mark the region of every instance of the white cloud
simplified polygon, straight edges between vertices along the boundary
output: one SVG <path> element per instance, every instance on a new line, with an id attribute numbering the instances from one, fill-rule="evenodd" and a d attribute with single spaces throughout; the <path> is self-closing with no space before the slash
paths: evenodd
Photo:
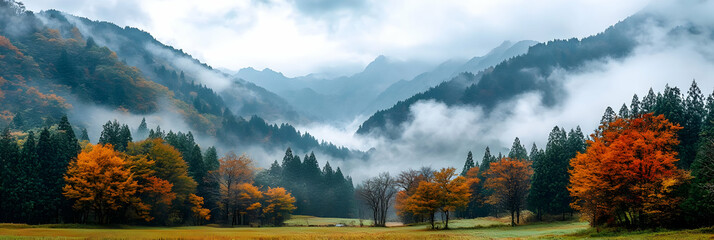
<path id="1" fill-rule="evenodd" d="M 530 40 L 545 41 L 555 38 L 583 37 L 596 33 L 634 13 L 646 5 L 650 0 L 620 1 L 581 1 L 559 0 L 536 1 L 518 0 L 496 1 L 467 1 L 449 0 L 439 1 L 379 0 L 347 1 L 343 4 L 325 4 L 320 1 L 297 1 L 285 0 L 263 1 L 242 1 L 220 0 L 206 2 L 183 0 L 174 1 L 160 0 L 142 1 L 34 0 L 26 3 L 29 9 L 36 11 L 53 8 L 93 19 L 111 21 L 121 26 L 130 25 L 146 30 L 163 42 L 184 50 L 212 66 L 236 69 L 250 66 L 260 69 L 268 67 L 293 76 L 322 71 L 356 71 L 380 54 L 405 59 L 417 59 L 435 62 L 456 57 L 470 57 L 481 55 L 504 40 Z"/>

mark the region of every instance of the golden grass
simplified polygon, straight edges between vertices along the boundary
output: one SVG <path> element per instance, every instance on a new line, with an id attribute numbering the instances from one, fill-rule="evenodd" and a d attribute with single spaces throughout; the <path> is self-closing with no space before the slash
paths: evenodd
<path id="1" fill-rule="evenodd" d="M 567 222 L 539 223 L 515 227 L 505 226 L 501 219 L 487 218 L 455 220 L 449 225 L 459 229 L 447 230 L 428 230 L 425 225 L 383 228 L 361 227 L 301 227 L 291 226 L 287 227 L 239 228 L 227 228 L 203 226 L 197 227 L 142 227 L 116 226 L 112 228 L 94 228 L 95 226 L 70 225 L 78 228 L 59 228 L 55 225 L 31 226 L 20 224 L 0 224 L 0 239 L 179 239 L 410 239 L 495 239 L 503 238 L 516 239 L 539 238 L 567 238 L 574 239 L 590 237 L 601 238 L 616 238 L 620 236 L 594 236 L 586 223 L 573 221 Z M 687 231 L 673 231 L 656 233 L 624 234 L 623 238 L 659 239 L 672 238 L 693 239 L 712 238 L 712 233 L 705 231 L 689 230 Z M 302 218 L 309 218 L 309 222 L 330 223 L 340 222 L 346 219 L 316 218 L 305 216 L 292 219 L 298 221 Z"/>

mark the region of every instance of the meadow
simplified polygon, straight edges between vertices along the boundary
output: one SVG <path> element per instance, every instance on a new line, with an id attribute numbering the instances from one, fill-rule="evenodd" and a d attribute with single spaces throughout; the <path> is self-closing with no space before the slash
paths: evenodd
<path id="1" fill-rule="evenodd" d="M 510 239 L 578 239 L 582 238 L 617 239 L 714 239 L 714 228 L 678 231 L 650 231 L 630 232 L 604 231 L 598 232 L 590 228 L 586 222 L 572 221 L 527 224 L 515 227 L 507 226 L 503 219 L 485 218 L 454 220 L 451 230 L 430 230 L 424 225 L 379 228 L 369 227 L 333 227 L 337 224 L 351 225 L 359 220 L 355 219 L 324 218 L 297 216 L 286 222 L 287 227 L 240 227 L 232 228 L 216 226 L 181 227 L 153 227 L 116 225 L 108 226 L 80 225 L 42 225 L 34 226 L 22 224 L 0 224 L 0 239 L 495 239 L 505 238 Z M 313 227 L 305 226 L 306 222 L 312 225 L 324 225 Z"/>

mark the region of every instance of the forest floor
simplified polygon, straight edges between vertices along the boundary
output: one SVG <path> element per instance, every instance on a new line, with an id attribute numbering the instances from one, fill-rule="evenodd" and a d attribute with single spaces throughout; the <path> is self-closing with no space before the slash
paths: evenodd
<path id="1" fill-rule="evenodd" d="M 583 238 L 602 239 L 714 239 L 714 228 L 673 231 L 668 230 L 629 232 L 605 231 L 598 232 L 588 226 L 587 222 L 571 221 L 526 224 L 511 228 L 504 219 L 492 218 L 485 218 L 454 220 L 450 222 L 451 230 L 429 230 L 426 225 L 386 227 L 388 228 L 358 227 L 359 219 L 321 218 L 305 216 L 297 216 L 287 222 L 287 227 L 241 227 L 233 228 L 213 226 L 183 227 L 105 226 L 83 225 L 45 225 L 33 226 L 22 224 L 0 224 L 0 239 L 411 239 L 499 239 L 503 238 L 514 239 L 579 239 Z M 357 222 L 357 227 L 347 227 L 352 224 Z M 334 227 L 338 224 L 347 225 L 344 227 Z M 305 225 L 312 225 L 316 227 L 309 227 Z"/>

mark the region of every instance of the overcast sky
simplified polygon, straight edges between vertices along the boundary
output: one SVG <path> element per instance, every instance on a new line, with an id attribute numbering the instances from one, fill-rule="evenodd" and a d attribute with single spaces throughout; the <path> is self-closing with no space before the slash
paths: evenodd
<path id="1" fill-rule="evenodd" d="M 585 37 L 599 32 L 645 7 L 650 0 L 585 0 L 581 1 L 567 0 L 475 0 L 471 1 L 453 0 L 424 1 L 406 0 L 305 0 L 301 1 L 279 0 L 213 0 L 207 1 L 179 0 L 25 0 L 25 5 L 32 11 L 55 9 L 96 20 L 109 21 L 121 26 L 134 26 L 149 32 L 161 42 L 179 48 L 214 67 L 236 70 L 246 67 L 253 67 L 257 69 L 270 68 L 290 76 L 297 76 L 317 72 L 336 74 L 350 74 L 358 71 L 380 54 L 399 59 L 411 59 L 438 62 L 451 58 L 468 58 L 481 55 L 505 40 L 528 40 L 545 41 L 557 38 Z"/>

